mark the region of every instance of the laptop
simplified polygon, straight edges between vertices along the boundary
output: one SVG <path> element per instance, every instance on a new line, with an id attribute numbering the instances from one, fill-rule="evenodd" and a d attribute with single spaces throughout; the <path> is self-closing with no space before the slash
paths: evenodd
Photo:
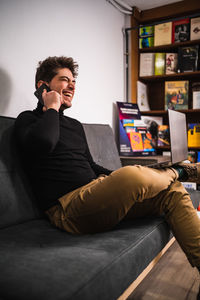
<path id="1" fill-rule="evenodd" d="M 169 155 L 169 160 L 167 160 L 163 162 L 156 163 L 148 165 L 148 167 L 157 168 L 165 167 L 173 165 L 181 162 L 188 159 L 188 149 L 187 134 L 186 115 L 183 113 L 173 110 L 168 110 L 169 128 L 170 134 L 171 156 L 171 158 Z"/>

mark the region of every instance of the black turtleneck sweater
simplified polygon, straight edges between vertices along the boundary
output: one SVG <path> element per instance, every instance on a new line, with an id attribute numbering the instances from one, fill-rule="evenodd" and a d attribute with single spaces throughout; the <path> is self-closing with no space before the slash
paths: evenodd
<path id="1" fill-rule="evenodd" d="M 56 204 L 58 198 L 71 191 L 88 183 L 92 180 L 97 178 L 101 174 L 109 175 L 112 172 L 96 164 L 93 160 L 89 151 L 83 127 L 77 120 L 67 117 L 53 109 L 42 112 L 42 108 L 39 104 L 35 111 L 25 111 L 18 116 L 15 123 L 15 129 L 17 141 L 22 159 L 37 198 L 42 209 L 45 210 Z"/>

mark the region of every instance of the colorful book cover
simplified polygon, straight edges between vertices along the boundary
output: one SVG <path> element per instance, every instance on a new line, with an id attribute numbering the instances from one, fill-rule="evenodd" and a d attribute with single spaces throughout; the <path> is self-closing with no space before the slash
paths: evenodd
<path id="1" fill-rule="evenodd" d="M 152 138 L 151 133 L 148 131 L 146 126 L 135 126 L 134 129 L 129 132 L 130 141 L 131 143 L 131 147 L 133 152 L 144 152 L 142 153 L 151 152 L 155 152 L 155 150 Z"/>
<path id="2" fill-rule="evenodd" d="M 188 97 L 189 85 L 189 81 L 165 81 L 165 110 L 169 109 L 180 110 L 188 109 Z"/>
<path id="3" fill-rule="evenodd" d="M 154 45 L 154 26 L 143 26 L 139 28 L 139 47 L 140 49 L 145 48 L 153 47 Z"/>
<path id="4" fill-rule="evenodd" d="M 165 70 L 166 70 L 165 73 L 168 74 L 172 74 L 177 73 L 178 61 L 178 54 L 176 53 L 166 53 Z"/>
<path id="5" fill-rule="evenodd" d="M 157 146 L 169 146 L 170 144 L 169 126 L 167 125 L 159 125 L 158 128 L 158 133 Z"/>
<path id="6" fill-rule="evenodd" d="M 142 37 L 140 38 L 139 39 L 139 49 L 147 48 L 155 46 L 154 45 L 154 37 Z"/>
<path id="7" fill-rule="evenodd" d="M 200 123 L 189 123 L 188 126 L 188 147 L 200 147 Z"/>
<path id="8" fill-rule="evenodd" d="M 196 163 L 197 161 L 197 152 L 195 151 L 188 151 L 188 160 L 192 163 Z"/>
<path id="9" fill-rule="evenodd" d="M 185 18 L 180 20 L 174 21 L 173 20 L 172 27 L 172 43 L 188 41 L 190 38 L 190 20 L 189 18 Z"/>
<path id="10" fill-rule="evenodd" d="M 155 54 L 153 53 L 141 53 L 140 56 L 140 71 L 139 73 L 140 77 L 145 76 L 150 76 L 154 75 L 154 64 Z"/>
<path id="11" fill-rule="evenodd" d="M 172 40 L 172 22 L 165 22 L 167 23 L 163 23 L 156 25 L 155 24 L 154 33 L 154 46 L 157 46 L 171 44 Z"/>
<path id="12" fill-rule="evenodd" d="M 191 18 L 190 31 L 190 39 L 193 40 L 200 39 L 200 17 L 196 17 L 198 18 Z"/>
<path id="13" fill-rule="evenodd" d="M 161 75 L 165 74 L 165 53 L 155 53 L 155 75 Z"/>
<path id="14" fill-rule="evenodd" d="M 143 37 L 147 36 L 149 37 L 154 36 L 154 26 L 141 26 L 139 29 L 139 37 Z"/>
<path id="15" fill-rule="evenodd" d="M 199 47 L 197 44 L 196 46 L 182 47 L 179 48 L 178 57 L 178 69 L 181 73 L 188 72 L 193 72 L 197 70 L 198 70 L 198 65 Z"/>
<path id="16" fill-rule="evenodd" d="M 150 132 L 146 131 L 146 132 L 142 134 L 143 145 L 145 153 L 146 152 L 155 152 L 155 148 L 154 148 L 155 146 L 153 141 L 152 136 Z"/>
<path id="17" fill-rule="evenodd" d="M 200 151 L 197 151 L 197 162 L 200 162 Z"/>
<path id="18" fill-rule="evenodd" d="M 130 132 L 130 137 L 131 147 L 133 152 L 140 152 L 140 151 L 142 152 L 144 150 L 142 136 L 140 132 Z"/>
<path id="19" fill-rule="evenodd" d="M 148 130 L 144 123 L 142 122 L 140 112 L 138 108 L 137 104 L 121 102 L 117 102 L 118 109 L 119 113 L 119 149 L 120 155 L 125 156 L 131 156 L 136 155 L 143 156 L 155 154 L 155 150 L 153 146 L 151 135 Z"/>
<path id="20" fill-rule="evenodd" d="M 157 146 L 158 129 L 159 125 L 162 125 L 163 123 L 163 117 L 155 116 L 148 116 L 144 115 L 146 116 L 141 116 L 141 119 L 147 128 L 147 130 L 151 135 L 151 142 L 154 148 Z"/>

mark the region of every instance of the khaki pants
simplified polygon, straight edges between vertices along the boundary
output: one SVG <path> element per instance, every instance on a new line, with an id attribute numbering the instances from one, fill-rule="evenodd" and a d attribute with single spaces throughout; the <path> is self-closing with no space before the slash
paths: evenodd
<path id="1" fill-rule="evenodd" d="M 79 188 L 63 196 L 59 200 L 59 204 L 49 209 L 46 213 L 53 224 L 58 227 L 71 233 L 75 234 L 94 233 L 111 229 L 123 219 L 136 218 L 151 215 L 160 215 L 164 213 L 165 217 L 171 228 L 173 233 L 189 260 L 192 266 L 200 267 L 200 221 L 196 211 L 193 206 L 189 195 L 177 178 L 176 172 L 169 168 L 157 170 L 141 166 L 126 166 L 115 171 L 108 176 L 102 176 L 86 185 Z"/>

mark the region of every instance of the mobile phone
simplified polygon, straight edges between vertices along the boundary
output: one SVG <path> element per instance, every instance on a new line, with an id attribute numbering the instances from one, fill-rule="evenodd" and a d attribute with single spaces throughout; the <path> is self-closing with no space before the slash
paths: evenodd
<path id="1" fill-rule="evenodd" d="M 34 93 L 34 94 L 38 99 L 43 106 L 44 104 L 42 96 L 43 91 L 45 88 L 47 92 L 51 91 L 49 87 L 45 84 L 42 84 Z"/>

